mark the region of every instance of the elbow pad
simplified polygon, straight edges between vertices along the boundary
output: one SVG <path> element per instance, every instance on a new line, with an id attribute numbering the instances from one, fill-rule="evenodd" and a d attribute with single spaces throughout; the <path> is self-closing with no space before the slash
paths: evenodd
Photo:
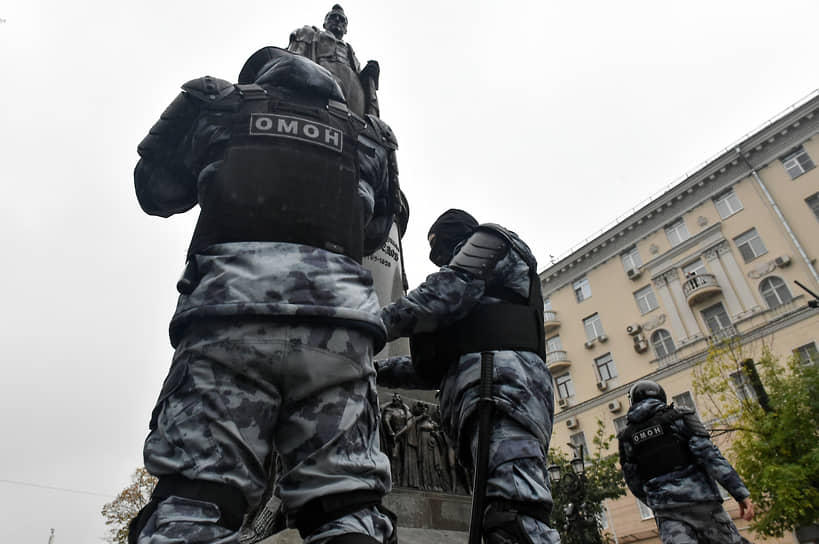
<path id="1" fill-rule="evenodd" d="M 485 280 L 490 278 L 495 266 L 507 253 L 510 246 L 508 241 L 498 233 L 489 229 L 478 228 L 474 231 L 450 262 L 449 266 L 456 270 L 465 272 L 475 277 Z"/>

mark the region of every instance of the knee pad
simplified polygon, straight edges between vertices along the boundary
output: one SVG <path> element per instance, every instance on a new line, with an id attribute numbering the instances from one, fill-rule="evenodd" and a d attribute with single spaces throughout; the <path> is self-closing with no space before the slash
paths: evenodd
<path id="1" fill-rule="evenodd" d="M 213 503 L 218 506 L 221 514 L 218 524 L 230 530 L 238 531 L 242 524 L 247 503 L 241 491 L 237 488 L 224 484 L 198 480 L 191 480 L 177 475 L 166 475 L 160 477 L 158 482 L 147 505 L 143 507 L 129 525 L 128 544 L 136 544 L 139 535 L 158 506 L 163 500 L 172 495 Z"/>

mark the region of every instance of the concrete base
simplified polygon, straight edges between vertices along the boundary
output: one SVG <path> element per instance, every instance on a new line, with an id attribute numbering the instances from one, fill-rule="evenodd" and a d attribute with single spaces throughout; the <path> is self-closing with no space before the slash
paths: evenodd
<path id="1" fill-rule="evenodd" d="M 384 499 L 384 505 L 398 515 L 398 544 L 465 544 L 468 539 L 468 530 L 471 508 L 471 498 L 466 496 L 451 495 L 408 489 L 396 489 Z M 296 530 L 287 530 L 262 541 L 258 544 L 301 544 L 302 540 Z"/>

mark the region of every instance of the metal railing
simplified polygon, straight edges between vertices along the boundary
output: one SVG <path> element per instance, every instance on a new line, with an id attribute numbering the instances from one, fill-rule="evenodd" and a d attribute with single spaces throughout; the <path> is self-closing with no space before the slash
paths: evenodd
<path id="1" fill-rule="evenodd" d="M 697 274 L 687 279 L 683 285 L 684 296 L 687 298 L 693 293 L 701 289 L 708 287 L 720 287 L 718 282 L 713 274 L 704 273 L 702 274 Z"/>
<path id="2" fill-rule="evenodd" d="M 558 317 L 556 311 L 546 310 L 543 314 L 545 323 L 553 322 L 557 322 L 558 321 Z"/>
<path id="3" fill-rule="evenodd" d="M 547 352 L 546 357 L 546 361 L 547 365 L 551 365 L 555 363 L 562 362 L 569 362 L 566 350 L 554 350 Z"/>

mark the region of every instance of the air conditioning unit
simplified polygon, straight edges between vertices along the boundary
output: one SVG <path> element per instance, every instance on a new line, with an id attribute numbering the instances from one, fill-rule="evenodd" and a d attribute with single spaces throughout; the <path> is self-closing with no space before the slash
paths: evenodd
<path id="1" fill-rule="evenodd" d="M 633 280 L 640 278 L 641 272 L 639 269 L 632 268 L 627 270 L 627 277 Z"/>
<path id="2" fill-rule="evenodd" d="M 641 340 L 637 340 L 634 344 L 634 348 L 637 353 L 642 353 L 646 351 L 647 351 L 648 347 L 649 347 L 647 342 L 643 339 Z"/>
<path id="3" fill-rule="evenodd" d="M 565 420 L 566 424 L 569 429 L 573 429 L 578 427 L 578 423 L 577 418 L 573 417 L 570 417 Z"/>
<path id="4" fill-rule="evenodd" d="M 776 258 L 774 261 L 776 266 L 780 267 L 780 268 L 789 266 L 791 262 L 791 258 L 789 256 L 785 255 L 786 256 L 781 256 Z"/>
<path id="5" fill-rule="evenodd" d="M 603 391 L 607 389 L 608 385 L 606 380 L 598 380 L 596 385 L 599 390 Z"/>
<path id="6" fill-rule="evenodd" d="M 607 335 L 603 334 L 599 336 L 598 336 L 597 340 L 598 340 L 601 342 L 606 342 L 608 339 Z"/>
<path id="7" fill-rule="evenodd" d="M 594 342 L 595 341 L 591 340 L 584 343 L 584 347 L 587 349 L 591 349 L 594 344 Z"/>
<path id="8" fill-rule="evenodd" d="M 569 400 L 565 398 L 562 398 L 558 399 L 558 406 L 562 409 L 567 409 L 570 405 Z"/>
<path id="9" fill-rule="evenodd" d="M 628 334 L 633 336 L 640 333 L 642 329 L 641 325 L 634 323 L 635 324 L 631 324 L 626 327 L 626 331 Z"/>
<path id="10" fill-rule="evenodd" d="M 613 400 L 608 403 L 608 410 L 611 412 L 617 412 L 621 410 L 622 406 L 619 400 Z"/>

